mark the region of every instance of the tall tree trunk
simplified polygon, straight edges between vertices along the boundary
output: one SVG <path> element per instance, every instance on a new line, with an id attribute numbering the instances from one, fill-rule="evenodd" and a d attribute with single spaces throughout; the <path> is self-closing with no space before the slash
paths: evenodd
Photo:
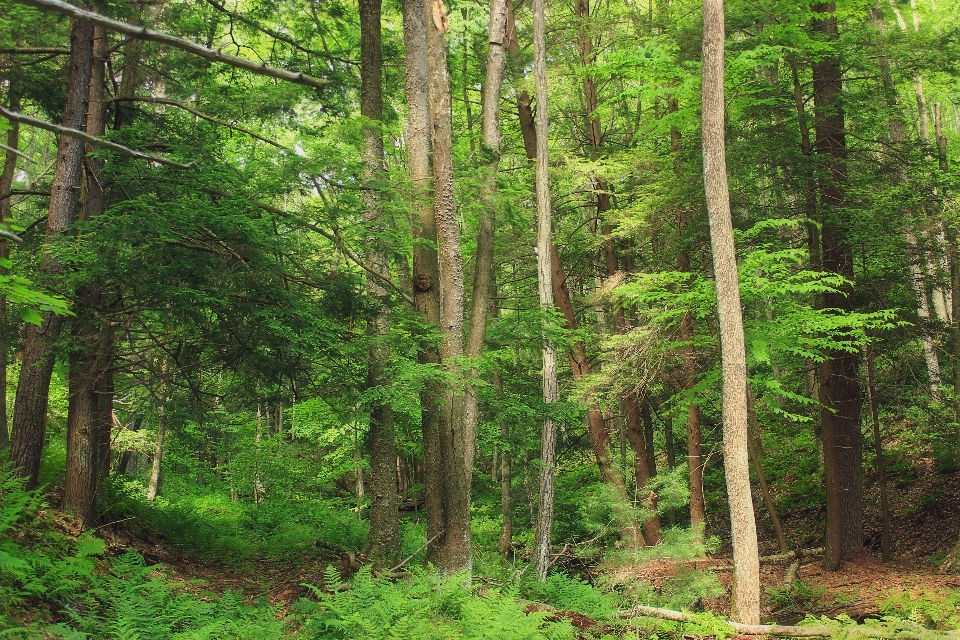
<path id="1" fill-rule="evenodd" d="M 454 379 L 462 375 L 457 361 L 464 353 L 464 277 L 454 191 L 452 144 L 452 119 L 450 81 L 447 63 L 446 32 L 450 23 L 442 0 L 432 0 L 426 27 L 428 57 L 427 62 L 430 104 L 430 118 L 434 188 L 434 216 L 436 221 L 439 274 L 441 344 L 440 355 L 444 370 Z M 445 421 L 439 430 L 439 454 L 444 524 L 436 554 L 437 565 L 446 572 L 472 571 L 472 551 L 470 529 L 470 485 L 464 472 L 466 441 L 463 417 L 463 393 L 447 385 L 441 396 L 440 411 Z"/>
<path id="2" fill-rule="evenodd" d="M 723 0 L 704 0 L 703 71 L 702 114 L 704 181 L 710 226 L 719 315 L 723 386 L 722 404 L 724 464 L 731 521 L 734 578 L 731 609 L 732 619 L 748 624 L 760 624 L 759 558 L 755 518 L 751 495 L 748 454 L 747 369 L 738 276 L 728 189 L 725 152 L 724 115 L 724 42 L 725 38 Z"/>
<path id="3" fill-rule="evenodd" d="M 437 233 L 430 194 L 432 187 L 429 89 L 427 63 L 426 12 L 423 0 L 403 0 L 403 11 L 407 116 L 406 133 L 408 175 L 417 216 L 414 226 L 413 272 L 415 307 L 428 325 L 440 327 L 439 271 L 436 247 Z M 439 434 L 442 428 L 439 400 L 442 391 L 438 382 L 427 383 L 421 394 L 426 524 L 426 540 L 438 540 L 445 529 L 443 513 Z M 419 360 L 421 364 L 437 364 L 441 360 L 437 345 L 426 339 L 420 347 Z M 439 544 L 433 543 L 427 549 L 428 558 L 435 560 Z"/>
<path id="4" fill-rule="evenodd" d="M 368 320 L 367 388 L 376 391 L 370 407 L 369 431 L 371 504 L 369 515 L 370 528 L 364 551 L 378 566 L 391 566 L 401 553 L 397 488 L 396 451 L 393 414 L 386 371 L 390 350 L 387 342 L 390 330 L 389 291 L 385 283 L 368 274 L 367 291 L 378 307 Z M 389 274 L 389 260 L 380 240 L 387 225 L 380 207 L 380 194 L 385 177 L 383 169 L 384 148 L 381 127 L 383 113 L 382 88 L 381 0 L 360 0 L 361 52 L 361 114 L 364 118 L 363 180 L 366 186 L 363 196 L 365 210 L 363 220 L 367 230 L 365 259 L 372 273 Z"/>
<path id="5" fill-rule="evenodd" d="M 512 449 L 506 444 L 510 436 L 508 420 L 500 420 L 500 434 L 501 440 L 504 444 L 501 454 L 500 467 L 501 497 L 500 503 L 502 516 L 500 542 L 500 551 L 504 558 L 511 559 L 513 549 L 512 545 L 513 539 L 513 514 L 512 477 Z M 495 372 L 494 382 L 498 395 L 503 393 L 503 381 L 500 372 Z"/>
<path id="6" fill-rule="evenodd" d="M 549 174 L 548 135 L 549 124 L 545 40 L 545 0 L 533 0 L 534 26 L 534 64 L 536 109 L 537 153 L 536 170 L 538 291 L 541 310 L 546 314 L 554 309 L 551 255 L 552 242 L 551 237 L 552 225 Z M 534 563 L 537 574 L 541 580 L 546 579 L 550 564 L 549 554 L 553 522 L 556 452 L 556 428 L 552 415 L 547 414 L 542 429 L 539 508 L 534 547 Z M 545 327 L 542 335 L 543 383 L 543 398 L 549 413 L 550 405 L 559 401 L 557 373 L 557 359 L 555 347 L 548 337 L 550 331 Z"/>
<path id="7" fill-rule="evenodd" d="M 45 433 L 49 386 L 54 364 L 53 347 L 64 326 L 64 317 L 45 312 L 41 326 L 28 325 L 15 404 L 10 457 L 25 480 L 27 489 L 36 486 Z M 48 276 L 63 273 L 62 264 L 50 254 L 50 248 L 76 220 L 80 207 L 80 193 L 83 174 L 84 142 L 61 135 L 58 145 L 55 175 L 51 193 L 45 232 L 45 247 L 41 261 L 41 271 Z M 71 25 L 71 43 L 70 66 L 64 110 L 63 125 L 81 130 L 85 128 L 89 93 L 90 76 L 93 63 L 93 25 L 73 18 Z"/>
<path id="8" fill-rule="evenodd" d="M 8 353 L 12 337 L 4 333 L 0 338 L 0 451 L 10 446 L 9 425 L 7 410 L 7 375 Z M 18 156 L 13 151 L 19 148 L 19 122 L 11 122 L 6 137 L 6 145 L 10 148 L 6 153 L 0 181 L 0 197 L 11 192 L 14 180 Z M 7 102 L 9 109 L 13 111 L 20 111 L 20 91 L 17 79 L 11 78 L 8 85 Z M 11 217 L 11 197 L 4 197 L 0 202 L 0 223 L 7 224 Z M 7 304 L 5 296 L 0 296 L 0 331 L 5 332 Z M 0 238 L 0 259 L 7 260 L 10 255 L 10 240 Z M 5 273 L 7 269 L 0 269 L 0 273 Z"/>
<path id="9" fill-rule="evenodd" d="M 862 439 L 860 420 L 862 400 L 858 377 L 859 359 L 857 354 L 840 350 L 828 350 L 820 367 L 820 393 L 823 406 L 821 413 L 827 510 L 823 566 L 826 571 L 837 571 L 843 559 L 863 552 L 862 524 L 863 520 L 862 485 Z M 816 152 L 823 160 L 828 171 L 820 186 L 819 212 L 821 225 L 822 261 L 824 270 L 853 279 L 853 254 L 847 235 L 848 221 L 841 210 L 845 200 L 846 158 L 844 114 L 841 106 L 842 74 L 838 58 L 827 55 L 813 65 L 814 100 L 816 115 Z M 815 4 L 814 11 L 820 16 L 814 22 L 814 28 L 831 40 L 838 40 L 835 2 Z M 847 291 L 823 294 L 823 307 L 849 311 L 852 305 Z"/>
<path id="10" fill-rule="evenodd" d="M 499 103 L 505 75 L 509 38 L 508 25 L 513 22 L 508 18 L 513 9 L 506 0 L 493 0 L 490 5 L 490 12 L 486 74 L 482 100 L 482 112 L 483 152 L 486 162 L 481 193 L 483 208 L 478 221 L 476 254 L 470 318 L 470 329 L 466 338 L 465 354 L 469 359 L 481 356 L 486 333 L 486 323 L 495 271 L 493 261 L 497 187 L 497 176 L 499 167 L 501 134 L 499 116 Z M 465 465 L 468 484 L 471 480 L 479 417 L 477 388 L 468 383 L 464 400 L 463 418 Z"/>
<path id="11" fill-rule="evenodd" d="M 79 290 L 75 307 L 76 316 L 72 323 L 72 338 L 75 346 L 70 358 L 67 430 L 67 444 L 63 510 L 73 515 L 82 529 L 95 523 L 97 496 L 100 481 L 104 478 L 103 466 L 108 465 L 111 421 L 102 415 L 105 410 L 100 382 L 112 360 L 113 344 L 113 330 L 97 316 L 102 297 L 99 284 L 89 284 Z M 90 78 L 89 101 L 86 132 L 99 138 L 105 131 L 106 103 L 104 99 L 105 69 L 109 53 L 106 32 L 102 27 L 94 27 L 93 64 Z M 85 162 L 85 186 L 80 218 L 91 221 L 104 212 L 106 203 L 103 188 L 103 160 L 88 158 Z M 112 391 L 107 394 L 112 404 Z M 106 385 L 112 387 L 112 380 Z"/>

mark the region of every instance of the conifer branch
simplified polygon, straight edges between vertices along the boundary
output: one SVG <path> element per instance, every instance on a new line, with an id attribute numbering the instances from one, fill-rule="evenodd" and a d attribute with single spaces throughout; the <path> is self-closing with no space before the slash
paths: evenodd
<path id="1" fill-rule="evenodd" d="M 95 146 L 112 150 L 127 156 L 154 162 L 179 169 L 190 169 L 194 168 L 194 163 L 181 164 L 155 155 L 144 153 L 116 143 L 92 136 L 82 131 L 75 129 L 58 125 L 0 107 L 0 115 L 12 121 L 78 139 Z"/>
<path id="2" fill-rule="evenodd" d="M 330 82 L 298 72 L 281 69 L 240 57 L 214 50 L 175 36 L 119 21 L 101 15 L 75 6 L 61 0 L 15 0 L 21 4 L 66 15 L 101 26 L 108 30 L 125 34 L 136 39 L 150 41 L 174 47 L 213 61 L 244 69 L 253 73 L 321 89 L 327 86 Z"/>

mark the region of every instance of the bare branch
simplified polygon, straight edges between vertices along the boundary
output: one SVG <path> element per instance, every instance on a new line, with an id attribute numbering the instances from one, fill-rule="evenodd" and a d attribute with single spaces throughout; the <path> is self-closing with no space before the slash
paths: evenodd
<path id="1" fill-rule="evenodd" d="M 258 74 L 321 89 L 327 86 L 329 82 L 302 73 L 276 68 L 244 58 L 217 51 L 175 36 L 115 20 L 91 11 L 84 10 L 61 0 L 15 0 L 22 4 L 63 14 L 101 26 L 109 30 L 125 34 L 138 39 L 156 42 L 177 48 L 194 54 L 209 60 L 222 63 Z"/>
<path id="2" fill-rule="evenodd" d="M 178 169 L 193 169 L 194 163 L 182 164 L 157 156 L 141 152 L 116 143 L 97 138 L 79 130 L 58 125 L 16 112 L 10 111 L 0 105 L 0 114 L 10 120 L 81 140 L 95 146 L 110 149 L 131 157 L 155 162 Z"/>
<path id="3" fill-rule="evenodd" d="M 262 136 L 248 129 L 214 117 L 204 113 L 192 107 L 186 103 L 170 99 L 154 97 L 118 97 L 110 99 L 113 102 L 143 102 L 170 105 L 180 108 L 200 118 L 208 121 L 246 134 L 257 139 L 279 148 L 286 149 L 284 145 Z"/>
<path id="4" fill-rule="evenodd" d="M 70 48 L 66 47 L 16 47 L 12 48 L 0 48 L 0 54 L 13 55 L 66 55 L 70 53 Z"/>
<path id="5" fill-rule="evenodd" d="M 18 150 L 5 144 L 0 144 L 0 149 L 7 151 L 23 158 L 29 162 L 34 164 L 37 162 L 30 158 L 29 156 Z"/>

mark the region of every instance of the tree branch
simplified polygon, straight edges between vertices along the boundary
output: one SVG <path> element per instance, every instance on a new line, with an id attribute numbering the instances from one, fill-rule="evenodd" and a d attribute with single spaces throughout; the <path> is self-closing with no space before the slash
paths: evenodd
<path id="1" fill-rule="evenodd" d="M 189 104 L 170 99 L 153 97 L 116 97 L 108 100 L 112 102 L 143 102 L 169 105 L 178 107 L 200 118 L 208 121 L 243 133 L 274 146 L 283 149 L 288 148 L 279 143 L 258 134 L 253 131 L 214 117 L 204 113 L 190 106 Z"/>
<path id="2" fill-rule="evenodd" d="M 194 54 L 209 60 L 222 63 L 258 74 L 321 89 L 327 86 L 329 82 L 302 73 L 276 68 L 244 58 L 217 51 L 175 36 L 115 20 L 91 11 L 84 10 L 61 0 L 15 0 L 22 4 L 63 14 L 101 26 L 109 30 L 125 34 L 138 39 L 156 42 L 177 48 Z"/>
<path id="3" fill-rule="evenodd" d="M 0 48 L 0 54 L 13 55 L 65 55 L 70 53 L 70 48 L 62 47 L 17 47 L 13 48 Z"/>
<path id="4" fill-rule="evenodd" d="M 116 143 L 92 136 L 79 130 L 58 125 L 16 112 L 10 111 L 0 105 L 0 114 L 10 120 L 81 140 L 95 146 L 113 150 L 131 157 L 155 162 L 178 169 L 193 169 L 194 163 L 181 164 L 161 157 L 141 152 Z"/>
<path id="5" fill-rule="evenodd" d="M 241 15 L 237 11 L 232 11 L 222 3 L 215 0 L 204 0 L 210 5 L 219 11 L 242 23 L 275 39 L 285 43 L 304 53 L 321 56 L 322 54 L 299 44 L 293 39 L 283 35 L 276 31 L 267 28 L 252 20 Z"/>

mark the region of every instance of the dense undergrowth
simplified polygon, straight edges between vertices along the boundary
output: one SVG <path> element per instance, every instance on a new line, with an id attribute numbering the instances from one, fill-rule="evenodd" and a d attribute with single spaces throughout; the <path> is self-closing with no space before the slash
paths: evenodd
<path id="1" fill-rule="evenodd" d="M 681 568 L 653 582 L 632 567 L 653 562 L 677 562 L 717 550 L 724 541 L 709 536 L 704 547 L 683 527 L 666 528 L 662 545 L 638 552 L 617 548 L 609 497 L 574 471 L 560 481 L 578 487 L 563 492 L 558 529 L 571 544 L 567 553 L 577 561 L 557 568 L 545 582 L 536 581 L 526 565 L 527 528 L 517 531 L 515 556 L 507 561 L 498 552 L 499 524 L 493 487 L 478 482 L 474 512 L 475 576 L 468 586 L 464 575 L 442 576 L 423 566 L 421 547 L 425 537 L 421 514 L 409 514 L 403 523 L 404 557 L 411 556 L 403 576 L 377 576 L 369 567 L 342 576 L 338 568 L 341 552 L 359 553 L 367 532 L 361 504 L 347 493 L 274 490 L 261 502 L 232 496 L 226 480 L 196 481 L 195 470 L 167 474 L 164 495 L 148 503 L 143 478 L 119 474 L 108 481 L 103 498 L 105 527 L 78 536 L 71 522 L 45 505 L 43 492 L 26 492 L 8 469 L 0 473 L 0 638 L 235 638 L 478 639 L 657 638 L 730 634 L 721 619 L 705 613 L 686 623 L 620 618 L 622 612 L 637 604 L 695 612 L 726 593 L 715 573 Z M 887 636 L 960 628 L 960 592 L 893 593 L 880 604 L 880 627 Z M 211 572 L 193 571 L 207 580 L 185 579 L 182 573 L 145 559 L 136 549 L 156 548 L 187 565 L 201 557 L 204 565 L 247 576 L 245 591 L 225 588 Z M 815 587 L 801 583 L 767 593 L 767 602 L 812 611 L 819 594 Z M 286 597 L 270 602 L 272 567 L 313 568 Z M 799 512 L 816 500 L 804 487 L 779 494 L 779 501 Z M 664 518 L 684 500 L 683 490 L 672 503 L 669 473 L 662 478 Z M 827 622 L 840 638 L 857 623 L 842 618 Z M 789 476 L 796 471 L 770 458 L 771 474 Z M 590 567 L 589 575 L 577 576 L 582 567 Z"/>

